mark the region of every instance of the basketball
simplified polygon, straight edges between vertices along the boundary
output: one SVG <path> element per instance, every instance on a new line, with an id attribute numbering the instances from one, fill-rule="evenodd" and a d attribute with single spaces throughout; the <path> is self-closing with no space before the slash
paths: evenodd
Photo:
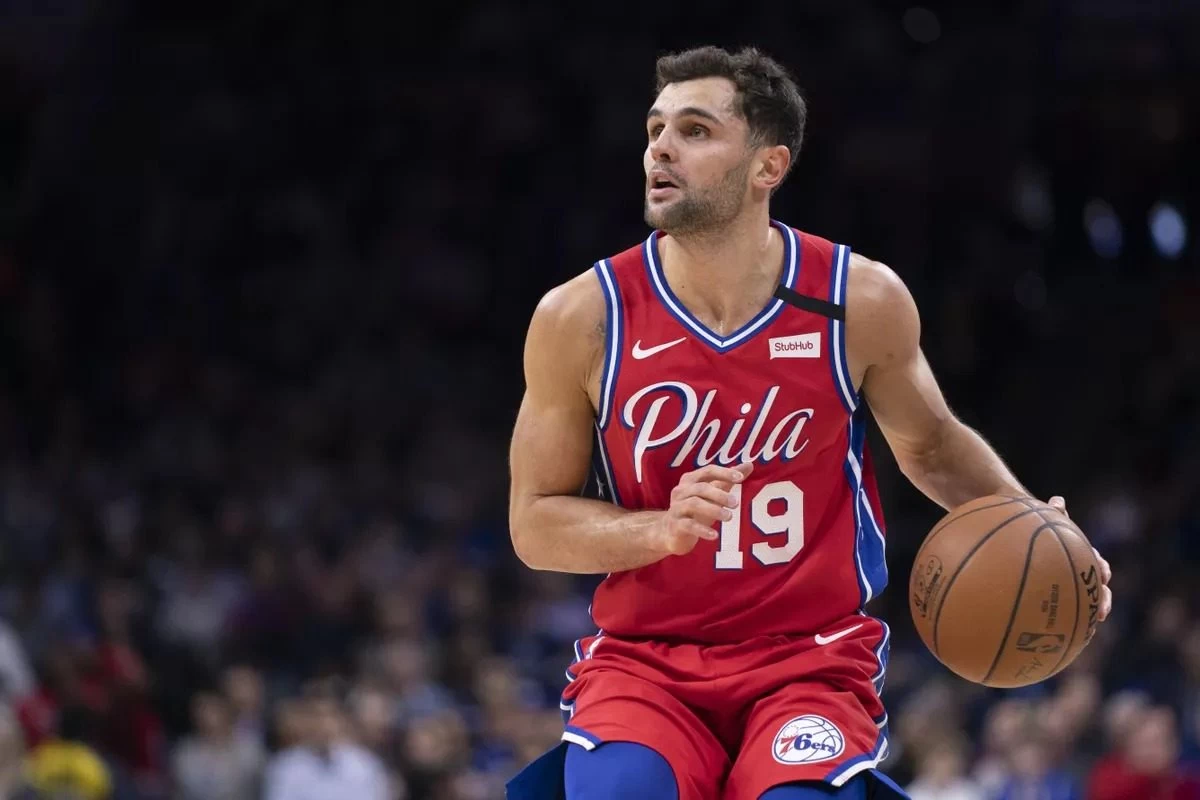
<path id="1" fill-rule="evenodd" d="M 923 643 L 943 665 L 965 680 L 995 688 L 1014 688 L 1042 682 L 1068 666 L 1084 648 L 1095 631 L 1100 600 L 1101 575 L 1093 549 L 1082 532 L 1064 513 L 1031 498 L 989 496 L 976 499 L 950 511 L 928 534 L 914 562 L 910 580 L 910 612 Z"/>

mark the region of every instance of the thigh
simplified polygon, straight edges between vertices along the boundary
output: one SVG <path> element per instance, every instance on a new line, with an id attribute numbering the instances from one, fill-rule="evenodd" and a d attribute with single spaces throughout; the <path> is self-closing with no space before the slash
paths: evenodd
<path id="1" fill-rule="evenodd" d="M 598 664 L 579 669 L 571 686 L 568 722 L 562 736 L 564 741 L 599 754 L 611 743 L 629 743 L 643 746 L 659 756 L 670 766 L 681 800 L 716 800 L 730 765 L 729 757 L 715 736 L 692 709 L 679 700 L 669 680 L 661 679 L 653 682 L 620 667 L 620 663 L 608 657 L 601 669 Z"/>
<path id="2" fill-rule="evenodd" d="M 822 683 L 798 683 L 787 685 L 758 701 L 749 712 L 740 750 L 732 767 L 723 800 L 756 800 L 775 787 L 805 782 L 819 783 L 835 789 L 844 786 L 857 776 L 875 768 L 888 752 L 886 716 L 874 719 L 856 692 L 833 689 Z"/>
<path id="3" fill-rule="evenodd" d="M 577 744 L 569 744 L 565 759 L 564 782 L 566 800 L 641 800 L 645 798 L 659 798 L 663 800 L 680 800 L 679 788 L 672 768 L 663 755 L 644 745 L 627 742 L 610 742 L 589 750 Z"/>

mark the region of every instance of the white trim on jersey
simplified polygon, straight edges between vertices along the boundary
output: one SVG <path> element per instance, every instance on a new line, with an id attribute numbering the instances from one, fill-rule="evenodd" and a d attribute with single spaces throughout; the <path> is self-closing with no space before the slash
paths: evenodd
<path id="1" fill-rule="evenodd" d="M 856 775 L 864 771 L 875 768 L 887 757 L 889 749 L 889 742 L 885 733 L 878 747 L 878 751 L 869 758 L 852 765 L 843 772 L 836 775 L 828 781 L 832 786 L 839 788 Z"/>
<path id="2" fill-rule="evenodd" d="M 747 324 L 723 340 L 699 322 L 676 300 L 667 283 L 657 256 L 656 239 L 658 233 L 653 233 L 643 244 L 644 254 L 655 292 L 674 318 L 706 342 L 722 351 L 729 349 L 747 339 L 772 321 L 778 314 L 785 304 L 783 300 L 777 299 L 766 307 Z M 787 264 L 782 283 L 789 287 L 794 285 L 799 255 L 799 244 L 796 240 L 795 232 L 788 225 L 772 222 L 784 234 Z"/>
<path id="3" fill-rule="evenodd" d="M 849 372 L 845 349 L 845 323 L 835 318 L 832 322 L 833 338 L 830 348 L 833 356 L 836 376 L 843 401 L 852 414 L 857 408 L 858 404 L 852 376 Z M 833 289 L 832 302 L 836 305 L 845 307 L 848 278 L 850 247 L 839 244 L 835 246 L 831 280 Z"/>
<path id="4" fill-rule="evenodd" d="M 620 300 L 615 280 L 612 275 L 610 262 L 605 259 L 596 263 L 595 267 L 605 296 L 607 322 L 606 327 L 606 355 L 601 383 L 601 388 L 599 426 L 601 430 L 606 428 L 609 420 L 615 387 L 615 380 L 621 356 L 621 335 L 622 317 Z"/>

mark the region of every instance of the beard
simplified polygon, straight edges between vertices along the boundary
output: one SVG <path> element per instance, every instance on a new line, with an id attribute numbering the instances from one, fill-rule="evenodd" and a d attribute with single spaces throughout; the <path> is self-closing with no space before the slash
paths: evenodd
<path id="1" fill-rule="evenodd" d="M 656 206 L 651 205 L 648 196 L 645 201 L 644 220 L 649 226 L 674 236 L 701 233 L 720 228 L 735 219 L 742 209 L 751 159 L 747 158 L 742 162 L 734 166 L 713 186 L 695 190 L 679 188 L 680 196 L 672 203 Z"/>

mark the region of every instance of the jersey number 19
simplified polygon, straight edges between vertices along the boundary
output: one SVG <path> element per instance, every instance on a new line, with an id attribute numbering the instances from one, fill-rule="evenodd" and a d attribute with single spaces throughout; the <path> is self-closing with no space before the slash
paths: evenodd
<path id="1" fill-rule="evenodd" d="M 750 523 L 762 534 L 773 537 L 784 535 L 781 545 L 764 541 L 756 542 L 750 548 L 750 553 L 760 564 L 767 566 L 787 563 L 799 553 L 804 545 L 803 491 L 791 481 L 779 481 L 764 485 L 754 496 L 750 506 Z M 741 548 L 742 494 L 743 484 L 732 487 L 732 492 L 739 501 L 738 508 L 732 519 L 721 522 L 719 544 L 715 557 L 715 569 L 727 570 L 743 568 L 744 554 Z M 784 500 L 785 508 L 781 513 L 772 513 L 770 506 L 772 501 Z"/>

